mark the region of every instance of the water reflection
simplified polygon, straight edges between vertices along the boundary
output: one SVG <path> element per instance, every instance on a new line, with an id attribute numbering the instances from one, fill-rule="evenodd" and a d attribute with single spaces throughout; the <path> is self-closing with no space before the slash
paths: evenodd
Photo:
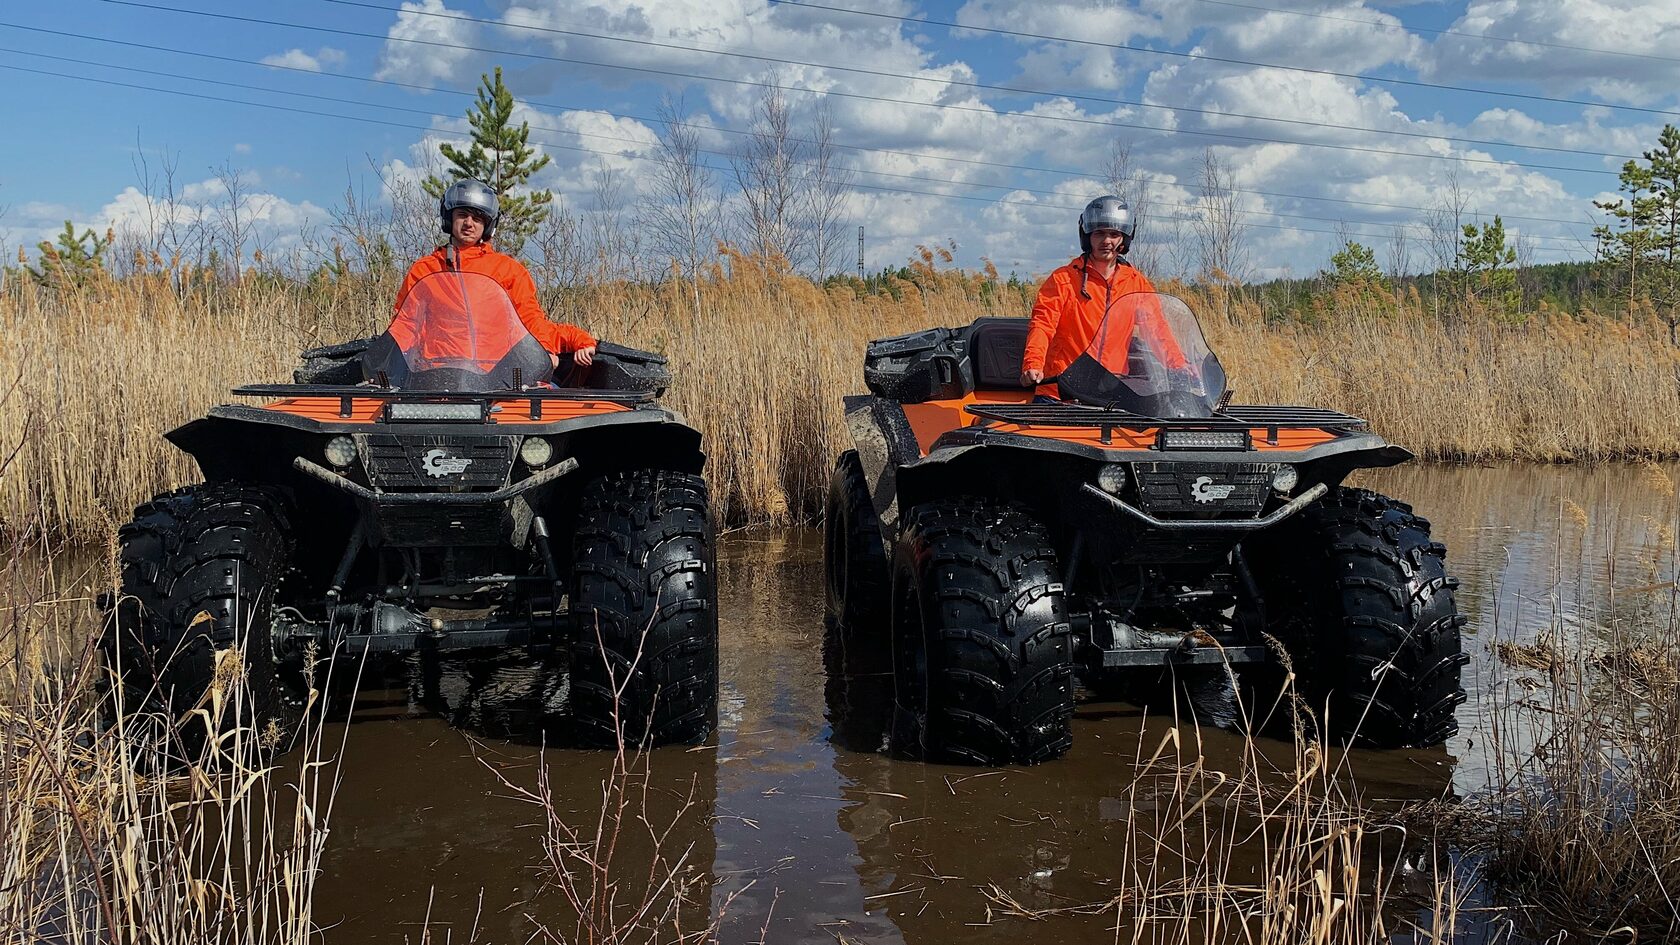
<path id="1" fill-rule="evenodd" d="M 1191 699 L 1175 710 L 1083 699 L 1076 713 L 1074 748 L 1057 762 L 1030 768 L 988 769 L 909 763 L 873 751 L 837 750 L 833 761 L 848 805 L 839 812 L 839 825 L 858 845 L 865 898 L 889 916 L 907 942 L 943 942 L 957 932 L 975 942 L 1015 942 L 1028 933 L 1037 941 L 1106 942 L 1131 939 L 1137 917 L 1133 898 L 1140 888 L 1163 891 L 1206 885 L 1213 875 L 1239 889 L 1265 886 L 1273 850 L 1257 840 L 1260 823 L 1216 793 L 1192 820 L 1206 845 L 1187 857 L 1174 850 L 1186 838 L 1177 827 L 1201 790 L 1249 771 L 1269 772 L 1280 796 L 1291 785 L 1295 746 L 1273 738 L 1250 742 L 1226 729 L 1194 723 L 1193 718 L 1228 717 L 1229 688 L 1203 678 L 1192 688 Z M 1352 753 L 1335 759 L 1347 765 L 1342 783 L 1357 784 L 1365 803 L 1386 809 L 1450 793 L 1453 759 L 1444 748 L 1426 750 Z M 834 678 L 848 669 L 866 669 L 844 655 L 869 651 L 842 626 L 828 630 L 830 716 L 836 738 L 868 745 L 879 735 L 862 731 L 864 721 L 887 722 L 879 707 L 891 700 L 891 684 L 875 671 Z M 1182 922 L 1136 928 L 1143 940 L 1177 941 Z M 1163 773 L 1194 765 L 1210 775 L 1189 791 Z M 1163 766 L 1147 763 L 1154 753 L 1172 740 Z M 1401 838 L 1397 832 L 1382 857 L 1391 866 Z M 1379 856 L 1379 840 L 1373 837 L 1368 855 Z M 1191 922 L 1192 940 L 1203 932 Z"/>
<path id="2" fill-rule="evenodd" d="M 542 747 L 563 730 L 554 725 L 558 676 L 537 663 L 505 654 L 478 658 L 413 659 L 370 668 L 350 725 L 329 725 L 328 742 L 344 739 L 342 782 L 331 815 L 332 837 L 316 899 L 316 920 L 330 929 L 326 938 L 360 942 L 419 942 L 423 926 L 437 941 L 525 941 L 541 926 L 571 937 L 578 914 L 566 895 L 552 887 L 545 811 L 523 792 L 538 790 L 544 765 L 557 818 L 591 835 L 602 811 L 603 788 L 615 759 L 607 752 Z M 629 806 L 615 854 L 619 912 L 640 903 L 655 850 L 683 879 L 691 926 L 704 927 L 709 908 L 717 773 L 715 753 L 674 748 L 655 751 L 627 777 Z"/>
<path id="3" fill-rule="evenodd" d="M 1493 698 L 1512 684 L 1513 668 L 1500 663 L 1493 652 L 1498 641 L 1526 643 L 1554 633 L 1567 652 L 1604 643 L 1612 625 L 1622 632 L 1674 631 L 1676 626 L 1674 582 L 1680 573 L 1674 530 L 1678 521 L 1674 485 L 1680 478 L 1680 464 L 1654 466 L 1622 465 L 1595 467 L 1511 465 L 1484 467 L 1399 467 L 1366 473 L 1358 483 L 1410 501 L 1433 524 L 1434 537 L 1448 545 L 1448 570 L 1462 582 L 1456 600 L 1470 621 L 1463 631 L 1465 652 L 1472 658 L 1462 680 L 1469 699 L 1459 710 L 1460 733 L 1447 746 L 1459 762 L 1454 779 L 1461 794 L 1480 791 L 1494 780 L 1493 713 L 1504 697 Z"/>
<path id="4" fill-rule="evenodd" d="M 1106 902 L 1128 870 L 1172 866 L 1126 847 L 1137 823 L 1149 824 L 1168 798 L 1135 771 L 1175 723 L 1163 714 L 1120 702 L 1082 701 L 1074 722 L 1074 750 L 1061 761 L 1033 768 L 996 771 L 909 763 L 878 752 L 891 709 L 890 679 L 875 647 L 844 647 L 823 626 L 820 537 L 812 531 L 730 538 L 720 548 L 722 728 L 710 746 L 653 753 L 655 820 L 673 814 L 691 784 L 699 801 L 672 836 L 706 879 L 692 891 L 722 924 L 721 940 L 786 942 L 1115 941 L 1115 916 L 1065 912 L 1038 922 L 1004 917 L 983 890 L 992 884 L 1032 909 Z M 569 911 L 541 886 L 542 815 L 497 778 L 533 785 L 539 758 L 550 764 L 556 802 L 573 824 L 593 822 L 608 759 L 599 753 L 556 748 L 548 722 L 564 704 L 564 676 L 511 656 L 398 666 L 363 693 L 347 730 L 344 775 L 317 906 L 329 940 L 383 942 L 416 941 L 425 914 L 463 940 L 476 921 L 482 941 L 526 940 L 535 918 L 569 930 Z M 1471 702 L 1460 710 L 1462 733 L 1442 751 L 1354 752 L 1348 761 L 1364 799 L 1389 805 L 1479 789 L 1487 777 L 1485 690 L 1497 676 L 1489 640 L 1536 635 L 1557 624 L 1589 636 L 1613 620 L 1669 622 L 1675 595 L 1645 589 L 1675 579 L 1674 500 L 1636 467 L 1418 468 L 1372 473 L 1364 483 L 1410 501 L 1432 522 L 1461 588 Z M 1245 744 L 1228 730 L 1179 725 L 1188 752 L 1209 770 L 1240 771 Z M 1227 868 L 1251 877 L 1259 868 L 1260 854 L 1239 843 Z M 1260 749 L 1287 771 L 1293 747 L 1270 739 Z M 1188 708 L 1215 715 L 1217 696 L 1201 695 Z M 1213 822 L 1234 828 L 1237 814 L 1221 810 Z"/>

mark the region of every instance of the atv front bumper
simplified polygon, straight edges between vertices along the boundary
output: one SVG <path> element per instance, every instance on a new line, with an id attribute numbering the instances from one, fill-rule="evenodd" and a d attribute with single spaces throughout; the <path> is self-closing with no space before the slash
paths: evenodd
<path id="1" fill-rule="evenodd" d="M 414 492 L 376 491 L 300 456 L 293 459 L 294 469 L 356 499 L 372 543 L 400 547 L 524 547 L 534 516 L 530 494 L 544 488 L 578 468 L 578 460 L 569 457 L 526 478 L 491 491 L 469 492 L 420 491 Z"/>
<path id="2" fill-rule="evenodd" d="M 1327 493 L 1328 486 L 1320 482 L 1265 516 L 1249 519 L 1161 519 L 1088 483 L 1081 486 L 1082 490 L 1101 499 L 1150 528 L 1171 531 L 1244 532 L 1264 529 L 1293 515 Z"/>
<path id="3" fill-rule="evenodd" d="M 300 456 L 295 458 L 293 464 L 297 470 L 345 492 L 358 500 L 376 505 L 437 505 L 460 506 L 493 505 L 510 500 L 528 491 L 545 485 L 575 470 L 579 464 L 575 458 L 568 458 L 550 468 L 491 492 L 464 493 L 426 492 L 377 492 Z"/>

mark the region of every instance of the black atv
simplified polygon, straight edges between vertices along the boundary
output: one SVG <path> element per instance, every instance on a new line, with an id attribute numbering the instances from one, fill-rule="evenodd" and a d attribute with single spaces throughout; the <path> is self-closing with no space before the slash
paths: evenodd
<path id="1" fill-rule="evenodd" d="M 524 646 L 569 675 L 569 712 L 583 741 L 694 742 L 714 725 L 717 697 L 717 622 L 712 530 L 699 433 L 657 402 L 671 379 L 662 357 L 602 342 L 592 366 L 555 369 L 548 354 L 526 331 L 501 287 L 486 276 L 446 271 L 414 285 L 387 332 L 375 339 L 307 351 L 292 384 L 242 387 L 236 395 L 271 399 L 262 406 L 224 405 L 166 435 L 196 460 L 207 481 L 151 499 L 121 531 L 121 593 L 111 602 L 103 645 L 130 712 L 168 715 L 189 747 L 231 723 L 250 725 L 278 742 L 293 731 L 306 705 L 310 663 L 342 657 Z M 247 704 L 208 725 L 195 721 L 194 707 L 209 706 L 230 661 L 247 676 Z"/>
<path id="2" fill-rule="evenodd" d="M 856 447 L 839 456 L 831 478 L 826 523 L 828 609 L 851 653 L 889 654 L 902 746 L 939 758 L 984 764 L 1033 763 L 1058 757 L 1071 747 L 1076 680 L 1095 692 L 1137 699 L 1156 691 L 1162 677 L 1238 671 L 1242 712 L 1255 724 L 1292 717 L 1280 700 L 1287 673 L 1329 737 L 1376 746 L 1436 746 L 1455 733 L 1462 664 L 1459 616 L 1442 546 L 1406 503 L 1340 484 L 1355 469 L 1396 465 L 1412 457 L 1352 416 L 1318 407 L 1231 405 L 1224 372 L 1185 303 L 1170 296 L 1142 293 L 1118 299 L 1082 355 L 1058 377 L 1060 398 L 1040 397 L 1018 383 L 1028 322 L 1001 317 L 872 342 L 864 359 L 869 395 L 846 398 L 846 419 Z"/>

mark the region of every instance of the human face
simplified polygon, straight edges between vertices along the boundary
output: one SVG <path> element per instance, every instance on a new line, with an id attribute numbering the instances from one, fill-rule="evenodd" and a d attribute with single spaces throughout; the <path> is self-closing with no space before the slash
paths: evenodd
<path id="1" fill-rule="evenodd" d="M 1097 261 L 1107 264 L 1117 260 L 1120 248 L 1125 238 L 1119 230 L 1107 228 L 1100 228 L 1090 233 L 1092 255 Z"/>
<path id="2" fill-rule="evenodd" d="M 482 214 L 468 208 L 456 208 L 452 211 L 450 232 L 453 241 L 459 248 L 475 245 L 483 239 L 486 221 Z"/>

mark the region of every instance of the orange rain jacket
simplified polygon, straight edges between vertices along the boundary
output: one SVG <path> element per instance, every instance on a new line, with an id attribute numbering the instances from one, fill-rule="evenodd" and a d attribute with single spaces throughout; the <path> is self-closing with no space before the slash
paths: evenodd
<path id="1" fill-rule="evenodd" d="M 1155 292 L 1154 287 L 1138 270 L 1123 262 L 1117 265 L 1110 279 L 1104 280 L 1096 266 L 1091 266 L 1085 285 L 1086 299 L 1080 293 L 1081 274 L 1088 262 L 1082 255 L 1052 272 L 1042 285 L 1033 309 L 1021 366 L 1021 370 L 1041 369 L 1046 379 L 1037 389 L 1037 393 L 1054 397 L 1060 395 L 1053 380 L 1087 349 L 1110 306 L 1129 293 Z M 1131 326 L 1116 326 L 1115 338 L 1131 338 Z"/>
<path id="2" fill-rule="evenodd" d="M 534 282 L 528 271 L 518 260 L 494 250 L 487 241 L 456 251 L 461 271 L 481 273 L 495 280 L 508 294 L 522 323 L 544 348 L 556 354 L 564 354 L 597 344 L 597 340 L 583 328 L 551 321 L 545 316 L 537 299 Z M 395 310 L 399 312 L 413 285 L 426 276 L 451 269 L 448 244 L 417 260 L 410 269 L 397 296 Z"/>

